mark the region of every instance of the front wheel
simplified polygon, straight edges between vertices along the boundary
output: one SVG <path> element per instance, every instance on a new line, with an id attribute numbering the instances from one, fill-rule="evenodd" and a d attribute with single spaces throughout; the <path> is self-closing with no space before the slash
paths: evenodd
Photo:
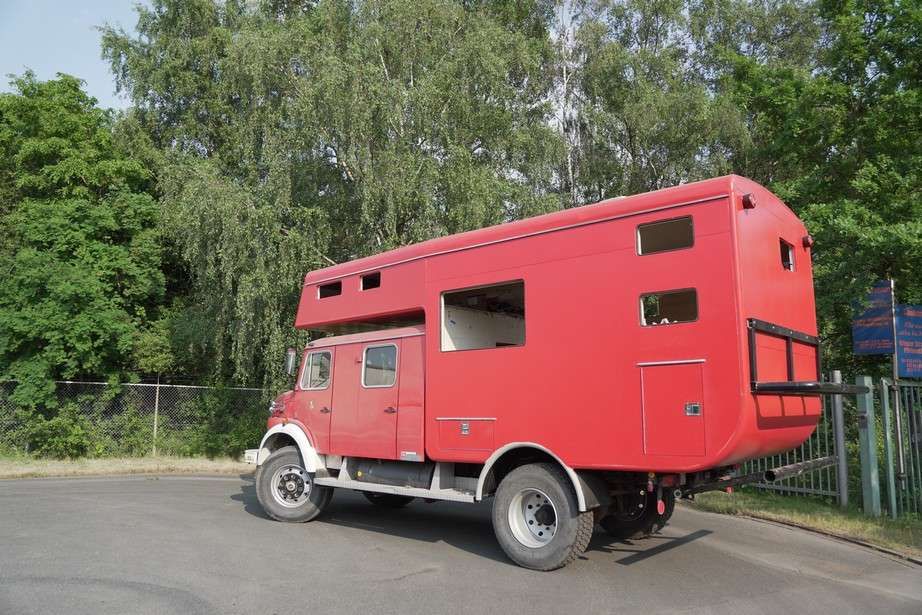
<path id="1" fill-rule="evenodd" d="M 267 515 L 276 520 L 288 522 L 305 522 L 313 520 L 325 509 L 332 497 L 333 488 L 315 485 L 312 476 L 304 469 L 299 452 L 295 446 L 286 446 L 272 453 L 266 461 L 257 469 L 256 484 L 257 497 Z"/>
<path id="2" fill-rule="evenodd" d="M 581 555 L 587 547 L 593 532 L 593 512 L 579 512 L 575 493 L 569 479 L 560 467 L 549 463 L 537 463 L 518 467 L 508 474 L 500 483 L 495 496 L 492 515 L 495 534 L 502 549 L 517 564 L 526 568 L 545 571 L 563 567 Z"/>

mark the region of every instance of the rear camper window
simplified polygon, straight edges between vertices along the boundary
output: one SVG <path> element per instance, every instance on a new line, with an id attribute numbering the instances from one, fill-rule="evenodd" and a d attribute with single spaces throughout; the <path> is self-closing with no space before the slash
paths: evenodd
<path id="1" fill-rule="evenodd" d="M 302 375 L 301 388 L 305 390 L 320 390 L 325 389 L 329 386 L 331 370 L 331 353 L 327 351 L 315 352 L 309 354 L 307 364 Z"/>
<path id="2" fill-rule="evenodd" d="M 386 387 L 394 386 L 396 380 L 397 358 L 397 347 L 393 345 L 366 347 L 364 354 L 364 363 L 362 379 L 362 385 L 367 388 Z"/>
<path id="3" fill-rule="evenodd" d="M 318 298 L 321 299 L 340 295 L 342 291 L 342 281 L 338 281 L 318 286 Z"/>
<path id="4" fill-rule="evenodd" d="M 682 290 L 667 291 L 642 295 L 640 299 L 641 321 L 642 326 L 658 326 L 695 321 L 698 317 L 696 289 L 684 289 Z"/>
<path id="5" fill-rule="evenodd" d="M 471 350 L 525 345 L 525 305 L 524 282 L 520 280 L 488 286 L 445 292 L 442 297 L 441 351 Z"/>
<path id="6" fill-rule="evenodd" d="M 780 241 L 780 254 L 782 267 L 788 271 L 794 271 L 794 247 L 782 239 Z"/>
<path id="7" fill-rule="evenodd" d="M 639 225 L 637 229 L 637 251 L 639 255 L 645 255 L 693 247 L 694 239 L 692 216 L 685 217 Z"/>

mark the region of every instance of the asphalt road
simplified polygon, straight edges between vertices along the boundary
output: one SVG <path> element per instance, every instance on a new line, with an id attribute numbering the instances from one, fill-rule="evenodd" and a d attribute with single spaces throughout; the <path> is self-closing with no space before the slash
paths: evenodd
<path id="1" fill-rule="evenodd" d="M 542 573 L 524 570 L 508 562 L 492 536 L 489 502 L 479 505 L 415 502 L 405 509 L 392 512 L 375 508 L 354 492 L 337 492 L 325 516 L 310 524 L 282 524 L 265 519 L 257 503 L 251 478 L 142 477 L 0 481 L 0 613 L 15 615 L 38 613 L 94 614 L 331 613 L 657 613 L 661 612 L 772 613 L 922 613 L 922 568 L 876 552 L 794 529 L 680 508 L 662 536 L 630 543 L 613 541 L 598 531 L 583 559 L 558 572 Z"/>

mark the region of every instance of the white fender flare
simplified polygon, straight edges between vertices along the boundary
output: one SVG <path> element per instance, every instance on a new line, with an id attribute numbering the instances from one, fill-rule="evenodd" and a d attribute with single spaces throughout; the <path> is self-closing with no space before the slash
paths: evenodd
<path id="1" fill-rule="evenodd" d="M 324 466 L 318 454 L 312 445 L 306 433 L 299 427 L 291 422 L 286 424 L 278 424 L 269 429 L 263 437 L 259 449 L 256 462 L 257 466 L 262 465 L 271 453 L 272 451 L 267 447 L 267 443 L 270 439 L 278 434 L 284 434 L 290 436 L 296 444 L 299 450 L 307 472 L 311 473 L 315 473 L 317 469 Z"/>
<path id="2" fill-rule="evenodd" d="M 576 472 L 568 466 L 556 455 L 544 446 L 530 442 L 515 442 L 507 444 L 493 452 L 485 463 L 478 479 L 475 497 L 477 501 L 482 500 L 486 480 L 495 462 L 504 454 L 514 449 L 521 448 L 530 448 L 539 450 L 553 457 L 564 470 L 572 482 L 580 511 L 584 512 L 588 510 L 582 482 Z"/>

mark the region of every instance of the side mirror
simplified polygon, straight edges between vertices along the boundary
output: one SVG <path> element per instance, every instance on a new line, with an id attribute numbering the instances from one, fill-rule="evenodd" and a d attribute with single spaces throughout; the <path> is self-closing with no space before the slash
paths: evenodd
<path id="1" fill-rule="evenodd" d="M 286 352 L 285 361 L 285 370 L 287 375 L 291 376 L 294 372 L 296 365 L 296 358 L 297 356 L 295 348 L 288 348 Z"/>

